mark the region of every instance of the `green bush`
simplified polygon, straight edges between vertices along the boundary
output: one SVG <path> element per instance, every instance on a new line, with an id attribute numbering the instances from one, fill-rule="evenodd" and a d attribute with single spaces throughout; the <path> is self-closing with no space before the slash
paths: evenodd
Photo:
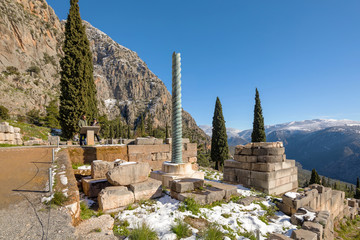
<path id="1" fill-rule="evenodd" d="M 177 238 L 178 239 L 190 237 L 192 234 L 192 232 L 188 224 L 183 221 L 179 219 L 175 219 L 175 225 L 172 225 L 171 227 L 171 231 L 176 234 Z"/>
<path id="2" fill-rule="evenodd" d="M 148 226 L 144 223 L 143 224 L 138 226 L 131 231 L 129 235 L 129 239 L 132 240 L 158 240 L 158 237 L 155 231 L 154 231 Z"/>
<path id="3" fill-rule="evenodd" d="M 220 229 L 219 226 L 215 225 L 212 225 L 208 228 L 207 228 L 205 232 L 200 235 L 201 239 L 206 240 L 219 240 L 223 239 L 225 235 L 224 234 Z"/>
<path id="4" fill-rule="evenodd" d="M 129 226 L 129 224 L 127 220 L 126 220 L 122 222 L 115 221 L 114 228 L 113 226 L 113 231 L 115 236 L 122 236 L 126 237 L 129 236 L 130 232 L 128 228 Z"/>
<path id="5" fill-rule="evenodd" d="M 61 192 L 55 192 L 53 197 L 50 201 L 49 204 L 54 204 L 58 206 L 62 206 L 67 199 L 67 197 Z"/>
<path id="6" fill-rule="evenodd" d="M 32 75 L 32 73 L 39 74 L 40 72 L 40 68 L 37 66 L 33 66 L 35 65 L 31 66 L 25 71 L 31 74 L 29 75 Z"/>
<path id="7" fill-rule="evenodd" d="M 200 213 L 200 204 L 199 204 L 192 198 L 186 198 L 184 202 L 181 203 L 178 210 L 183 212 L 187 210 L 192 212 L 192 214 L 196 215 Z"/>
<path id="8" fill-rule="evenodd" d="M 8 66 L 7 68 L 6 66 L 6 71 L 3 71 L 3 72 L 5 76 L 14 75 L 18 75 L 20 74 L 17 68 L 13 66 Z"/>
<path id="9" fill-rule="evenodd" d="M 30 123 L 34 124 L 38 126 L 42 126 L 43 120 L 41 116 L 40 115 L 40 110 L 33 109 L 31 110 L 26 113 L 27 121 Z"/>
<path id="10" fill-rule="evenodd" d="M 2 120 L 6 120 L 10 118 L 9 113 L 8 115 L 9 110 L 5 107 L 1 105 L 0 106 L 0 119 Z"/>
<path id="11" fill-rule="evenodd" d="M 86 203 L 84 202 L 80 202 L 80 215 L 81 219 L 85 220 L 97 215 L 94 210 L 89 209 Z"/>

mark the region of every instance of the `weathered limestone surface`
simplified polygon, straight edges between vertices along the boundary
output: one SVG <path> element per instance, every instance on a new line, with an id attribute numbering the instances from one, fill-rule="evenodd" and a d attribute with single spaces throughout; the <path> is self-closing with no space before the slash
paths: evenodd
<path id="1" fill-rule="evenodd" d="M 317 234 L 313 232 L 307 230 L 301 229 L 297 229 L 299 230 L 294 230 L 292 233 L 291 238 L 297 240 L 317 240 Z"/>
<path id="2" fill-rule="evenodd" d="M 115 186 L 122 186 L 129 185 L 133 183 L 137 183 L 146 181 L 150 172 L 150 167 L 148 163 L 134 163 L 128 162 L 115 167 L 106 173 L 106 177 L 111 184 Z"/>
<path id="3" fill-rule="evenodd" d="M 23 144 L 22 137 L 20 133 L 20 128 L 17 128 L 10 125 L 9 124 L 8 122 L 1 122 L 0 125 L 0 144 L 20 145 L 22 145 Z"/>
<path id="4" fill-rule="evenodd" d="M 277 233 L 273 233 L 269 235 L 268 240 L 289 240 L 292 239 L 284 235 Z"/>
<path id="5" fill-rule="evenodd" d="M 102 190 L 98 196 L 99 209 L 103 210 L 107 210 L 114 209 L 129 205 L 129 204 L 133 203 L 135 199 L 134 196 L 133 192 L 128 190 L 128 188 L 123 186 L 111 186 Z"/>
<path id="6" fill-rule="evenodd" d="M 111 186 L 110 185 L 106 178 L 104 179 L 98 179 L 82 178 L 81 183 L 82 181 L 82 185 L 83 191 L 87 197 L 97 197 L 101 190 L 109 186 Z"/>
<path id="7" fill-rule="evenodd" d="M 99 160 L 94 160 L 91 164 L 91 176 L 93 179 L 102 178 L 106 178 L 106 173 L 110 170 L 114 168 L 114 162 L 110 162 Z"/>
<path id="8" fill-rule="evenodd" d="M 247 187 L 251 187 L 269 194 L 281 194 L 296 188 L 298 187 L 297 172 L 297 168 L 295 165 L 295 160 L 286 160 L 285 150 L 281 142 L 267 142 L 265 143 L 250 143 L 244 146 L 240 145 L 236 147 L 235 152 L 234 159 L 226 160 L 224 164 L 224 181 L 239 183 Z"/>
<path id="9" fill-rule="evenodd" d="M 150 199 L 157 198 L 162 196 L 162 192 L 161 181 L 149 178 L 149 179 L 144 182 L 138 183 L 130 184 L 129 189 L 134 193 L 135 201 L 145 200 Z"/>
<path id="10" fill-rule="evenodd" d="M 190 178 L 186 178 L 179 180 L 175 180 L 171 182 L 170 190 L 180 193 L 189 192 L 187 191 L 192 191 L 198 188 L 203 187 L 204 183 L 204 180 L 200 179 Z"/>
<path id="11" fill-rule="evenodd" d="M 321 224 L 308 221 L 307 221 L 302 225 L 302 229 L 310 231 L 316 233 L 317 237 L 317 240 L 322 240 L 323 230 L 323 226 Z"/>

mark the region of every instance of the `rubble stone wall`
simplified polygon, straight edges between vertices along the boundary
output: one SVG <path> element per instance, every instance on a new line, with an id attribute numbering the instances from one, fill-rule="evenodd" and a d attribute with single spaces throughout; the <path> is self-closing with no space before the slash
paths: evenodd
<path id="1" fill-rule="evenodd" d="M 239 183 L 246 187 L 251 187 L 266 193 L 269 194 L 281 194 L 294 189 L 298 188 L 298 177 L 297 168 L 295 165 L 295 160 L 290 160 L 286 159 L 285 151 L 282 142 L 262 142 L 258 143 L 250 143 L 246 145 L 240 145 L 236 146 L 234 159 L 226 160 L 224 164 L 224 180 L 230 182 Z"/>
<path id="2" fill-rule="evenodd" d="M 20 132 L 20 128 L 14 127 L 8 124 L 10 123 L 7 122 L 1 122 L 0 125 L 0 144 L 23 145 L 22 136 Z"/>

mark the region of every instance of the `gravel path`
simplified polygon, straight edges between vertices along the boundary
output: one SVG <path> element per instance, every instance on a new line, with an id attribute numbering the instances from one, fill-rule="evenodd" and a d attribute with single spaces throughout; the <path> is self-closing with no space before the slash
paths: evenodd
<path id="1" fill-rule="evenodd" d="M 52 148 L 27 148 L 8 149 L 0 150 L 0 181 L 1 185 L 0 190 L 0 239 L 75 239 L 74 235 L 75 229 L 71 225 L 71 219 L 64 209 L 51 209 L 47 206 L 41 203 L 41 198 L 47 194 L 45 190 L 46 183 L 48 179 L 48 169 L 51 165 L 52 152 Z"/>

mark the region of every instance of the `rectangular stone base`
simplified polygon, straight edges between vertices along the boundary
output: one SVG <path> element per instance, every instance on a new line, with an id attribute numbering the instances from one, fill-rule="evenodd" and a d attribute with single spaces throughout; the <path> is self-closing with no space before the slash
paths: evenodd
<path id="1" fill-rule="evenodd" d="M 82 181 L 82 187 L 84 192 L 86 196 L 91 197 L 97 197 L 101 190 L 111 185 L 109 183 L 107 180 L 108 179 L 96 179 L 82 178 L 81 183 Z"/>
<path id="2" fill-rule="evenodd" d="M 130 184 L 129 189 L 134 193 L 135 201 L 146 200 L 161 197 L 162 193 L 162 188 L 161 186 L 162 182 L 151 178 L 146 181 L 140 183 Z"/>
<path id="3" fill-rule="evenodd" d="M 152 171 L 150 174 L 150 178 L 152 178 L 161 181 L 163 186 L 170 188 L 170 183 L 174 180 L 176 179 L 189 178 L 204 179 L 204 173 L 199 171 L 190 171 L 189 173 L 185 174 L 174 174 L 168 173 L 161 171 Z"/>

